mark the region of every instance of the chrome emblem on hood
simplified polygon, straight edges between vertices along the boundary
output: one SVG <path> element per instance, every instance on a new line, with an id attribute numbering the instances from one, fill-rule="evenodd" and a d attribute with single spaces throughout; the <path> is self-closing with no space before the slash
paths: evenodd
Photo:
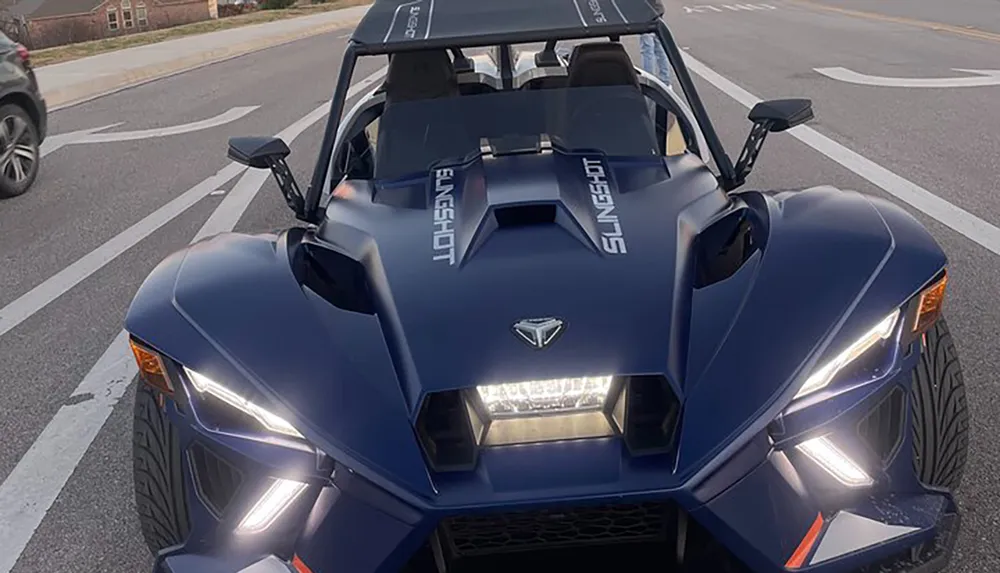
<path id="1" fill-rule="evenodd" d="M 547 347 L 563 332 L 565 324 L 563 320 L 552 317 L 523 319 L 513 323 L 512 329 L 517 337 L 530 346 L 536 349 L 543 349 Z"/>

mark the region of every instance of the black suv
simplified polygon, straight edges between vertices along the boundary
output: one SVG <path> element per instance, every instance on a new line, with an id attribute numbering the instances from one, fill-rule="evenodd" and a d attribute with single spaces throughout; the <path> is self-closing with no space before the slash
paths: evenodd
<path id="1" fill-rule="evenodd" d="M 0 32 L 0 35 L 0 70 L 0 198 L 8 198 L 23 194 L 30 189 L 38 173 L 40 157 L 40 146 L 46 135 L 47 123 L 47 107 L 38 87 L 37 79 L 31 66 L 29 50 Z"/>

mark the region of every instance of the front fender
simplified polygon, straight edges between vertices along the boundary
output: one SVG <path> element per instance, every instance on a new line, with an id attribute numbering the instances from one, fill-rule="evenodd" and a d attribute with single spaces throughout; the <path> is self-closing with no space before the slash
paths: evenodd
<path id="1" fill-rule="evenodd" d="M 811 371 L 911 297 L 946 265 L 946 256 L 925 229 L 914 218 L 895 205 L 857 193 L 828 187 L 818 187 L 772 197 L 755 191 L 740 194 L 768 223 L 767 244 L 753 272 L 741 272 L 697 295 L 692 313 L 693 320 L 721 310 L 732 313 L 724 328 L 715 329 L 714 351 L 701 373 L 694 373 L 684 410 L 678 468 L 706 476 L 725 459 L 737 451 L 784 409 Z M 730 281 L 742 281 L 742 300 L 734 305 Z M 692 344 L 708 344 L 707 339 Z"/>
<path id="2" fill-rule="evenodd" d="M 232 388 L 248 388 L 267 401 L 268 407 L 291 422 L 304 436 L 331 456 L 379 485 L 404 497 L 432 495 L 429 479 L 376 317 L 340 309 L 322 301 L 298 284 L 291 267 L 290 250 L 296 247 L 302 230 L 294 229 L 279 236 L 224 234 L 201 241 L 165 259 L 142 284 L 128 311 L 124 325 L 131 334 L 172 359 Z"/>

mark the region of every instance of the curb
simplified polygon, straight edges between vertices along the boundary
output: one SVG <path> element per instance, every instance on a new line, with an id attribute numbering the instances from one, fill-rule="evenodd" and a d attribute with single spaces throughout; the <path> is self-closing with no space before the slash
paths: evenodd
<path id="1" fill-rule="evenodd" d="M 49 107 L 48 111 L 53 112 L 87 102 L 105 96 L 161 79 L 210 65 L 314 36 L 354 26 L 360 22 L 361 16 L 354 18 L 274 36 L 263 40 L 258 39 L 204 52 L 159 65 L 139 70 L 127 71 L 117 75 L 94 79 L 81 84 L 49 91 L 43 90 L 43 95 Z"/>

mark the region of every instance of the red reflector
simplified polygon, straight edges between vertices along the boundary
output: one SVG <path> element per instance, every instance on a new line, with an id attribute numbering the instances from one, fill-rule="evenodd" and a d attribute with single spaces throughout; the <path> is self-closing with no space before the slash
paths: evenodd
<path id="1" fill-rule="evenodd" d="M 292 563 L 293 566 L 298 573 L 313 573 L 311 569 L 304 563 L 298 555 L 294 555 Z"/>
<path id="2" fill-rule="evenodd" d="M 22 61 L 26 63 L 30 61 L 30 53 L 28 49 L 24 46 L 18 43 L 15 48 L 18 55 Z"/>
<path id="3" fill-rule="evenodd" d="M 812 550 L 822 530 L 824 524 L 822 514 L 817 514 L 816 518 L 797 548 L 784 566 L 788 569 L 797 569 L 801 567 Z"/>

